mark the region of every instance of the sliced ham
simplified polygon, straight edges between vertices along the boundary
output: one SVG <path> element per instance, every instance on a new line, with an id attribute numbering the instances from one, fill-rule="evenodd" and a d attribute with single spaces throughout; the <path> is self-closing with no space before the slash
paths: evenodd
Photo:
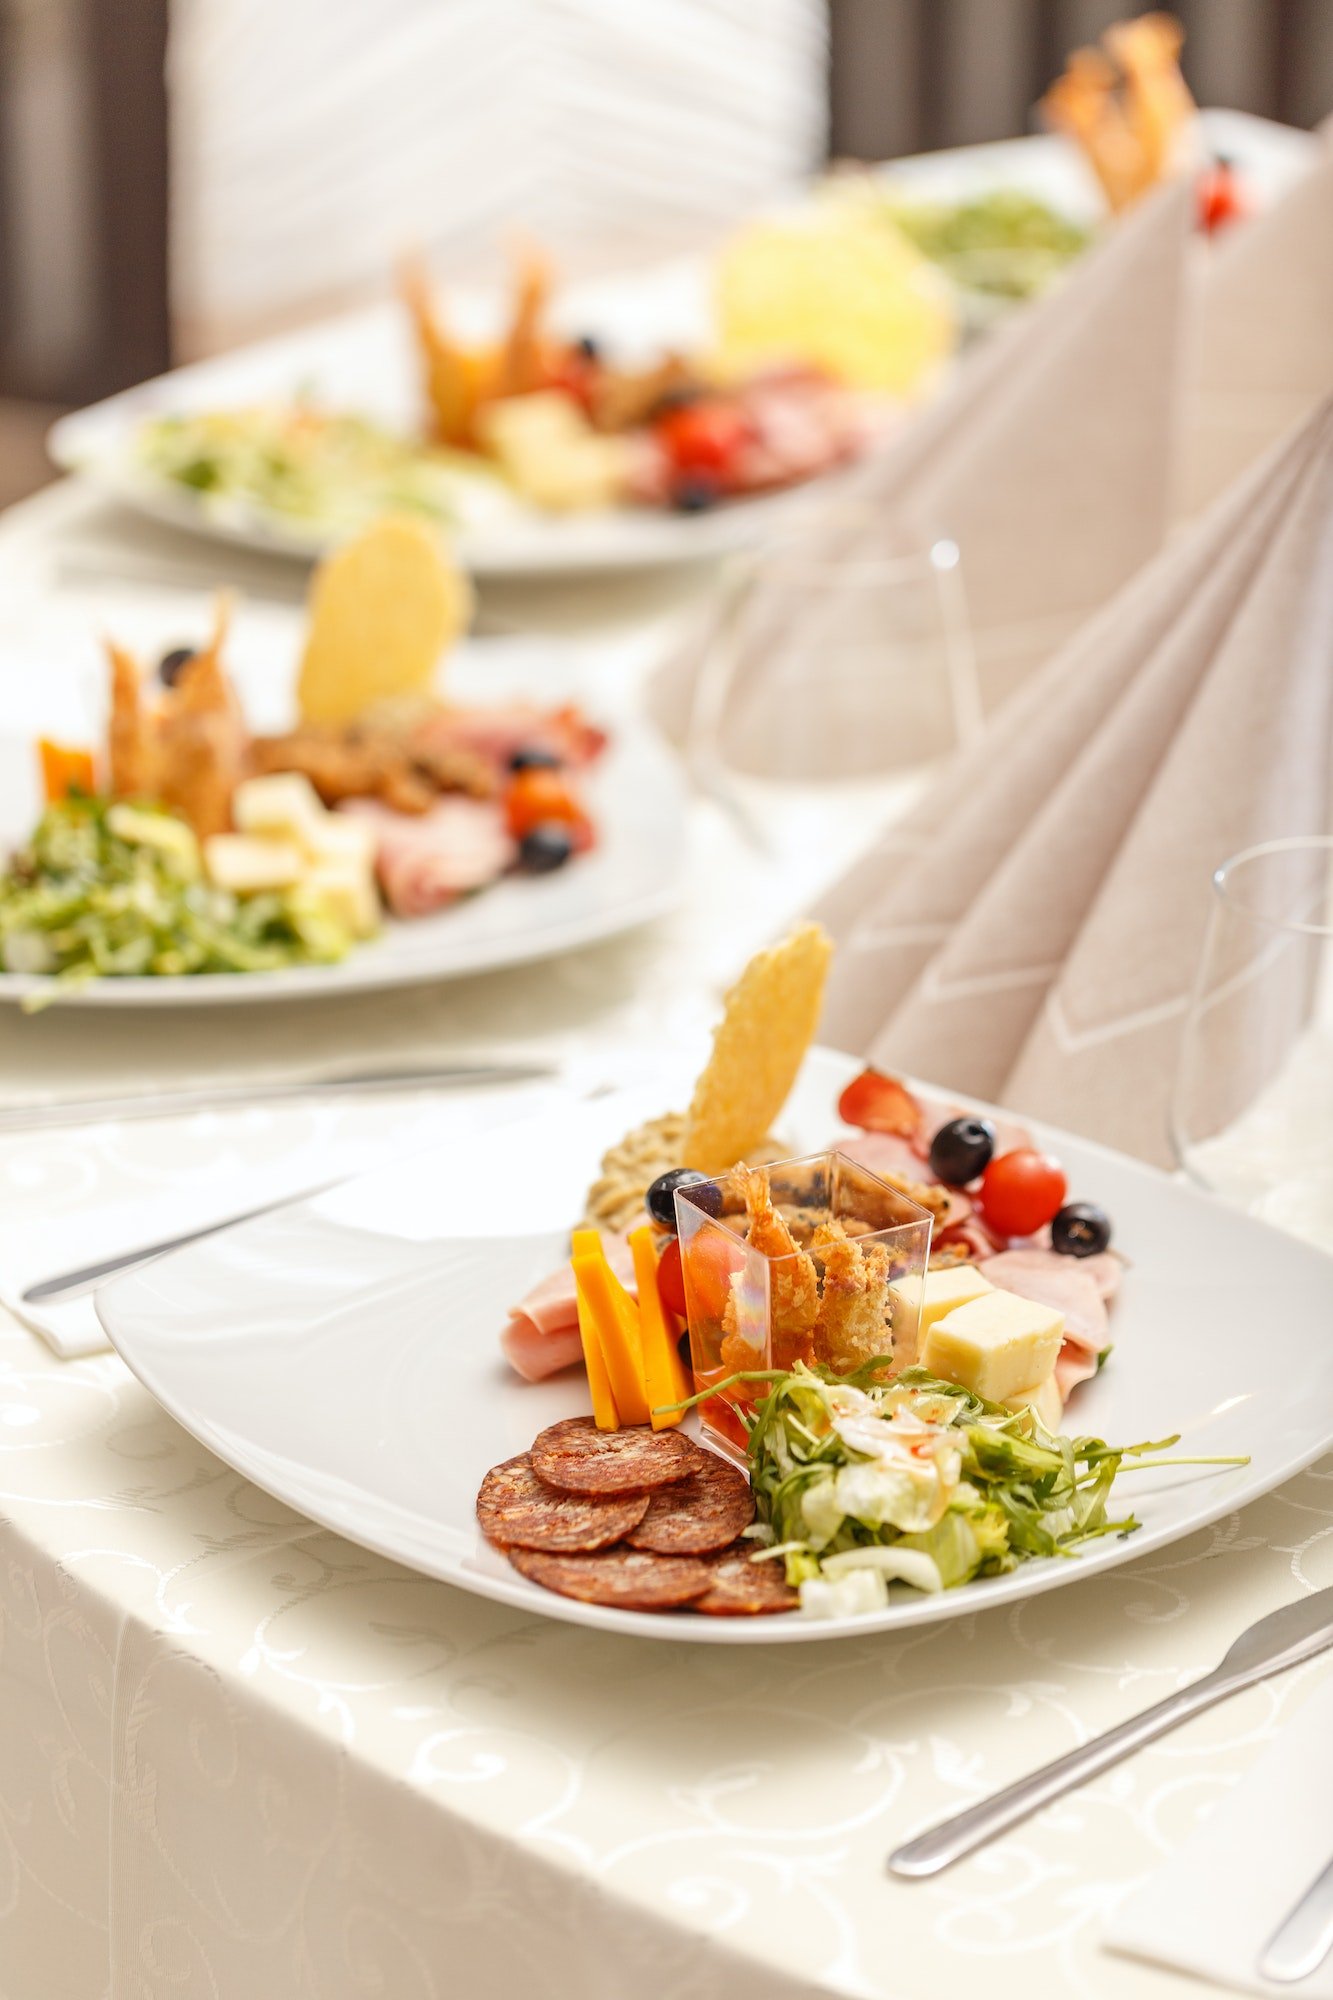
<path id="1" fill-rule="evenodd" d="M 586 764 L 602 747 L 606 739 L 572 708 L 549 710 L 523 701 L 503 704 L 446 708 L 432 714 L 419 725 L 415 739 L 425 752 L 467 751 L 507 768 L 510 757 L 518 750 L 544 749 L 568 765 Z"/>
<path id="2" fill-rule="evenodd" d="M 577 1299 L 572 1268 L 568 1261 L 539 1281 L 513 1309 L 500 1337 L 502 1350 L 511 1366 L 526 1380 L 538 1381 L 583 1360 L 578 1324 Z M 609 1264 L 630 1293 L 636 1296 L 632 1256 L 624 1236 L 607 1232 L 602 1236 Z"/>
<path id="3" fill-rule="evenodd" d="M 1088 1260 L 1077 1260 L 1043 1247 L 1028 1246 L 1005 1251 L 981 1261 L 979 1269 L 995 1285 L 1063 1313 L 1065 1323 L 1065 1339 L 1054 1370 L 1063 1396 L 1067 1397 L 1073 1386 L 1095 1374 L 1099 1356 L 1109 1344 L 1109 1324 L 1103 1297 L 1095 1278 L 1083 1266 Z"/>
<path id="4" fill-rule="evenodd" d="M 1033 1147 L 1036 1142 L 1031 1131 L 1017 1120 L 990 1113 L 978 1113 L 975 1108 L 919 1090 L 914 1093 L 922 1109 L 922 1122 L 917 1144 L 923 1159 L 928 1157 L 932 1141 L 942 1126 L 962 1117 L 985 1116 L 995 1128 L 995 1156 L 1015 1150 Z"/>
<path id="5" fill-rule="evenodd" d="M 408 817 L 367 799 L 349 800 L 341 809 L 371 823 L 376 839 L 376 869 L 385 900 L 394 917 L 413 919 L 443 909 L 462 896 L 491 884 L 511 866 L 516 850 L 498 803 L 450 793 L 425 813 Z"/>
<path id="6" fill-rule="evenodd" d="M 913 1143 L 899 1135 L 863 1130 L 850 1138 L 836 1140 L 836 1148 L 875 1174 L 892 1174 L 918 1182 L 932 1182 L 933 1178 Z"/>

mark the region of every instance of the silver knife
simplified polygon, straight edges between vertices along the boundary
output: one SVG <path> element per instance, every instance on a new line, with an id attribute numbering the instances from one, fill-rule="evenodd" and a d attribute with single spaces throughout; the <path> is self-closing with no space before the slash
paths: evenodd
<path id="1" fill-rule="evenodd" d="M 1333 1858 L 1300 1898 L 1268 1943 L 1258 1961 L 1258 1970 L 1263 1977 L 1278 1983 L 1290 1983 L 1301 1980 L 1316 1970 L 1333 1949 L 1333 1863 Z"/>
<path id="2" fill-rule="evenodd" d="M 556 1075 L 556 1066 L 538 1061 L 480 1061 L 415 1069 L 384 1069 L 291 1080 L 256 1080 L 239 1084 L 206 1085 L 175 1092 L 148 1092 L 129 1097 L 102 1097 L 0 1109 L 0 1133 L 62 1128 L 102 1122 L 167 1118 L 202 1110 L 334 1094 L 369 1094 L 399 1090 L 465 1087 L 472 1084 L 531 1081 Z"/>
<path id="3" fill-rule="evenodd" d="M 1235 1641 L 1216 1670 L 1005 1789 L 951 1817 L 894 1851 L 887 1862 L 891 1873 L 909 1879 L 933 1876 L 1069 1790 L 1082 1784 L 1202 1710 L 1265 1677 L 1302 1663 L 1333 1645 L 1333 1585 L 1259 1619 Z"/>

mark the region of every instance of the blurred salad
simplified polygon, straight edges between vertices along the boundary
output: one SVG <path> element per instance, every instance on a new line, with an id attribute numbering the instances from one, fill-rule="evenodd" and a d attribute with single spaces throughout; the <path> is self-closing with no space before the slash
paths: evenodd
<path id="1" fill-rule="evenodd" d="M 386 512 L 410 511 L 444 523 L 456 520 L 459 470 L 449 455 L 400 438 L 363 417 L 322 411 L 306 402 L 286 406 L 263 406 L 162 417 L 144 424 L 136 444 L 140 461 L 147 469 L 197 493 L 277 513 L 293 521 L 326 528 L 352 529 Z"/>
<path id="2" fill-rule="evenodd" d="M 842 1617 L 882 1609 L 891 1579 L 930 1593 L 1011 1569 L 1027 1558 L 1063 1556 L 1100 1535 L 1131 1533 L 1140 1525 L 1130 1513 L 1113 1519 L 1107 1510 L 1111 1487 L 1124 1462 L 1175 1444 L 1176 1438 L 1131 1446 L 1111 1446 L 1094 1437 L 1056 1437 L 1046 1432 L 1030 1408 L 1015 1413 L 913 1367 L 889 1382 L 875 1380 L 887 1364 L 882 1358 L 841 1377 L 822 1367 L 730 1378 L 771 1384 L 765 1400 L 756 1407 L 748 1444 L 750 1477 L 758 1508 L 758 1527 L 750 1532 L 771 1560 L 781 1559 L 808 1615 Z M 1172 1464 L 1223 1461 L 1171 1459 Z"/>
<path id="3" fill-rule="evenodd" d="M 941 267 L 960 290 L 1013 299 L 1026 299 L 1043 291 L 1061 271 L 1089 245 L 1089 232 L 1036 197 L 1016 189 L 1002 189 L 959 203 L 918 202 L 887 196 L 883 207 L 896 225 L 929 260 Z"/>
<path id="4" fill-rule="evenodd" d="M 249 972 L 340 960 L 352 946 L 353 935 L 323 899 L 297 889 L 239 897 L 207 883 L 195 834 L 183 820 L 157 807 L 73 795 L 47 807 L 32 836 L 0 877 L 0 963 L 11 973 L 53 975 L 64 985 L 106 976 Z"/>

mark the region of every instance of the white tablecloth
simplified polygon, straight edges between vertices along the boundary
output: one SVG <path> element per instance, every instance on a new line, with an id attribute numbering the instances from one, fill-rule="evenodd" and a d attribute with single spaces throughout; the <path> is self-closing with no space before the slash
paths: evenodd
<path id="1" fill-rule="evenodd" d="M 444 2000 L 444 1995 L 552 2000 L 775 2000 L 828 1994 L 942 2000 L 970 1991 L 1187 2000 L 1198 1984 L 1101 1950 L 1106 1915 L 1238 1780 L 1328 1669 L 1316 1662 L 1205 1715 L 934 1883 L 888 1880 L 883 1856 L 913 1830 L 1152 1701 L 1213 1665 L 1241 1625 L 1302 1590 L 1333 1583 L 1333 1459 L 1192 1540 L 1085 1584 L 893 1639 L 743 1651 L 615 1640 L 499 1607 L 405 1572 L 310 1525 L 244 1482 L 170 1421 L 113 1356 L 61 1364 L 12 1320 L 0 1320 L 0 1995 L 5 2000 L 160 2000 L 199 1993 L 221 2000 Z M 716 807 L 696 809 L 694 892 L 678 917 L 584 955 L 456 988 L 446 1015 L 449 1047 L 536 1031 L 562 1052 L 697 1030 L 732 965 L 859 833 L 851 812 L 814 856 L 797 801 L 771 820 L 777 852 L 757 850 Z M 244 1176 L 316 1115 L 382 1134 L 395 1112 L 383 1102 L 5 1139 L 0 1148 L 0 1202 L 7 1224 L 82 1207 L 156 1183 L 227 1141 Z M 2 1023 L 0 1089 L 7 1098 L 124 1083 L 158 1060 L 160 1022 L 114 1033 L 70 1014 Z M 165 1045 L 171 1075 L 282 1060 L 281 1029 L 198 1019 Z M 356 1025 L 308 1009 L 312 1060 Z M 87 519 L 74 495 L 43 504 L 43 537 Z M 413 996 L 415 1047 L 443 1029 Z"/>

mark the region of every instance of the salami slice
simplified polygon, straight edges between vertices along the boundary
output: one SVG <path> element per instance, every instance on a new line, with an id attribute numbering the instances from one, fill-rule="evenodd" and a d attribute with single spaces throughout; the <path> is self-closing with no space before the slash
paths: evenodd
<path id="1" fill-rule="evenodd" d="M 750 1544 L 743 1543 L 719 1555 L 712 1564 L 710 1587 L 692 1606 L 695 1611 L 713 1616 L 750 1616 L 794 1611 L 799 1605 L 799 1594 L 786 1583 L 782 1562 L 776 1559 L 754 1562 L 754 1550 Z"/>
<path id="2" fill-rule="evenodd" d="M 736 1466 L 711 1451 L 696 1471 L 649 1496 L 645 1514 L 625 1536 L 633 1547 L 665 1554 L 702 1554 L 726 1549 L 754 1517 L 754 1503 L 748 1479 Z"/>
<path id="3" fill-rule="evenodd" d="M 521 1574 L 555 1592 L 588 1603 L 645 1611 L 666 1610 L 688 1603 L 708 1591 L 714 1576 L 709 1564 L 699 1559 L 681 1556 L 664 1556 L 628 1548 L 578 1555 L 561 1555 L 515 1547 L 508 1552 L 510 1561 Z"/>
<path id="4" fill-rule="evenodd" d="M 477 1516 L 483 1532 L 494 1544 L 560 1552 L 587 1552 L 606 1547 L 622 1539 L 641 1522 L 650 1502 L 647 1495 L 576 1495 L 558 1492 L 539 1479 L 532 1468 L 530 1454 L 524 1453 L 489 1470 L 477 1498 Z"/>
<path id="5" fill-rule="evenodd" d="M 598 1430 L 591 1416 L 560 1421 L 540 1433 L 530 1450 L 533 1468 L 539 1478 L 564 1491 L 597 1494 L 642 1493 L 670 1484 L 696 1470 L 705 1455 L 691 1439 L 675 1430 L 654 1431 L 644 1425 L 611 1431 Z"/>

